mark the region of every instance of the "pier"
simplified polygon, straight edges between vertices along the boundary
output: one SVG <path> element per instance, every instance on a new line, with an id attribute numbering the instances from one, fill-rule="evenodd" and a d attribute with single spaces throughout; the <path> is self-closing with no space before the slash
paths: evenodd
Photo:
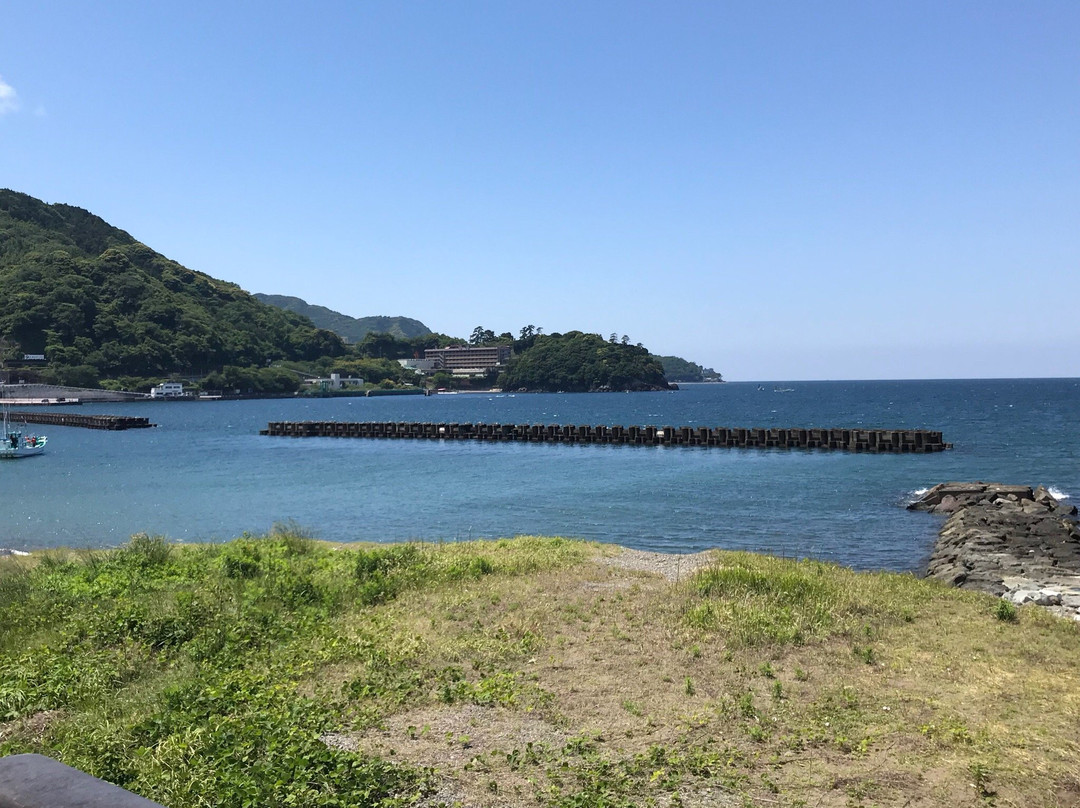
<path id="1" fill-rule="evenodd" d="M 595 426 L 516 424 L 305 421 L 301 422 L 271 422 L 261 435 L 289 437 L 321 437 L 534 442 L 588 444 L 746 448 L 811 449 L 880 453 L 932 453 L 952 449 L 952 444 L 943 442 L 941 431 L 911 430 L 801 428 L 757 428 L 642 426 Z"/>
<path id="2" fill-rule="evenodd" d="M 9 421 L 57 426 L 74 427 L 115 431 L 122 430 L 153 427 L 157 425 L 150 423 L 148 418 L 142 417 L 111 415 L 88 415 L 51 412 L 23 411 L 13 411 L 8 414 Z"/>

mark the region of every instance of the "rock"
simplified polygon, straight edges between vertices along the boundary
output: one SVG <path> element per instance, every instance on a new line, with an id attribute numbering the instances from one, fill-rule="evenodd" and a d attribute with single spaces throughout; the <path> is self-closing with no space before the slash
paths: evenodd
<path id="1" fill-rule="evenodd" d="M 1030 487 L 978 482 L 974 483 L 946 483 L 934 487 L 918 502 L 908 507 L 948 514 L 928 563 L 926 575 L 954 586 L 982 591 L 1004 597 L 1017 604 L 1034 603 L 1070 617 L 1080 615 L 1080 528 L 1075 519 L 1076 507 L 1062 505 L 1042 486 L 1033 491 Z"/>
<path id="2" fill-rule="evenodd" d="M 1035 501 L 1045 505 L 1049 505 L 1053 506 L 1058 504 L 1058 500 L 1050 494 L 1048 490 L 1043 486 L 1040 486 L 1035 489 L 1033 497 Z"/>
<path id="3" fill-rule="evenodd" d="M 1037 605 L 1046 606 L 1052 606 L 1061 605 L 1062 601 L 1061 594 L 1053 589 L 1041 589 L 1035 596 L 1034 601 Z"/>

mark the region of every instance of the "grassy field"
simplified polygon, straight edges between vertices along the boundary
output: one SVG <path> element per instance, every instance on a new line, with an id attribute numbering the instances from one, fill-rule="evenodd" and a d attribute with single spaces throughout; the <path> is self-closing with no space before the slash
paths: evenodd
<path id="1" fill-rule="evenodd" d="M 556 538 L 523 537 L 493 542 L 362 546 L 316 543 L 294 526 L 281 526 L 265 537 L 246 536 L 224 545 L 176 546 L 142 535 L 115 552 L 57 552 L 0 561 L 0 753 L 41 752 L 169 806 L 781 806 L 1080 806 L 1080 624 L 906 576 L 858 573 L 825 564 L 719 552 L 664 577 L 648 559 L 630 565 L 621 549 Z"/>

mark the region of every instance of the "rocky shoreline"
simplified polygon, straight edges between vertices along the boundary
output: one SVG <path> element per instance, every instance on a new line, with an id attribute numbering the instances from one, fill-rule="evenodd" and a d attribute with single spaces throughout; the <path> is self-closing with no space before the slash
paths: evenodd
<path id="1" fill-rule="evenodd" d="M 1017 604 L 1034 603 L 1065 617 L 1080 621 L 1080 527 L 1076 521 L 1077 508 L 1059 501 L 1044 488 L 979 482 L 967 483 L 950 482 L 935 486 L 909 508 L 947 515 L 927 567 L 926 576 L 958 587 L 988 592 Z"/>

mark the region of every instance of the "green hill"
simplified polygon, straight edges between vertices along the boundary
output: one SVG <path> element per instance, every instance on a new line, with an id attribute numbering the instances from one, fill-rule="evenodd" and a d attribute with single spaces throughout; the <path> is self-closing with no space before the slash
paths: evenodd
<path id="1" fill-rule="evenodd" d="M 661 390 L 669 389 L 660 360 L 643 347 L 606 340 L 601 335 L 572 331 L 565 334 L 542 335 L 535 337 L 533 344 L 513 359 L 499 381 L 501 387 L 514 390 L 582 392 L 604 390 Z"/>
<path id="2" fill-rule="evenodd" d="M 0 359 L 19 358 L 23 353 L 44 354 L 49 364 L 42 375 L 61 383 L 94 384 L 103 379 L 204 373 L 227 366 L 264 366 L 279 359 L 302 360 L 345 354 L 345 346 L 336 334 L 316 327 L 305 317 L 263 304 L 236 285 L 184 268 L 85 210 L 65 204 L 49 204 L 12 190 L 0 190 L 0 286 L 5 304 L 0 311 Z"/>
<path id="3" fill-rule="evenodd" d="M 373 316 L 354 318 L 323 306 L 310 304 L 300 298 L 290 296 L 255 293 L 254 297 L 264 303 L 306 316 L 318 327 L 332 331 L 351 343 L 359 343 L 368 333 L 388 333 L 400 339 L 409 339 L 430 334 L 431 330 L 418 320 L 397 316 Z"/>

